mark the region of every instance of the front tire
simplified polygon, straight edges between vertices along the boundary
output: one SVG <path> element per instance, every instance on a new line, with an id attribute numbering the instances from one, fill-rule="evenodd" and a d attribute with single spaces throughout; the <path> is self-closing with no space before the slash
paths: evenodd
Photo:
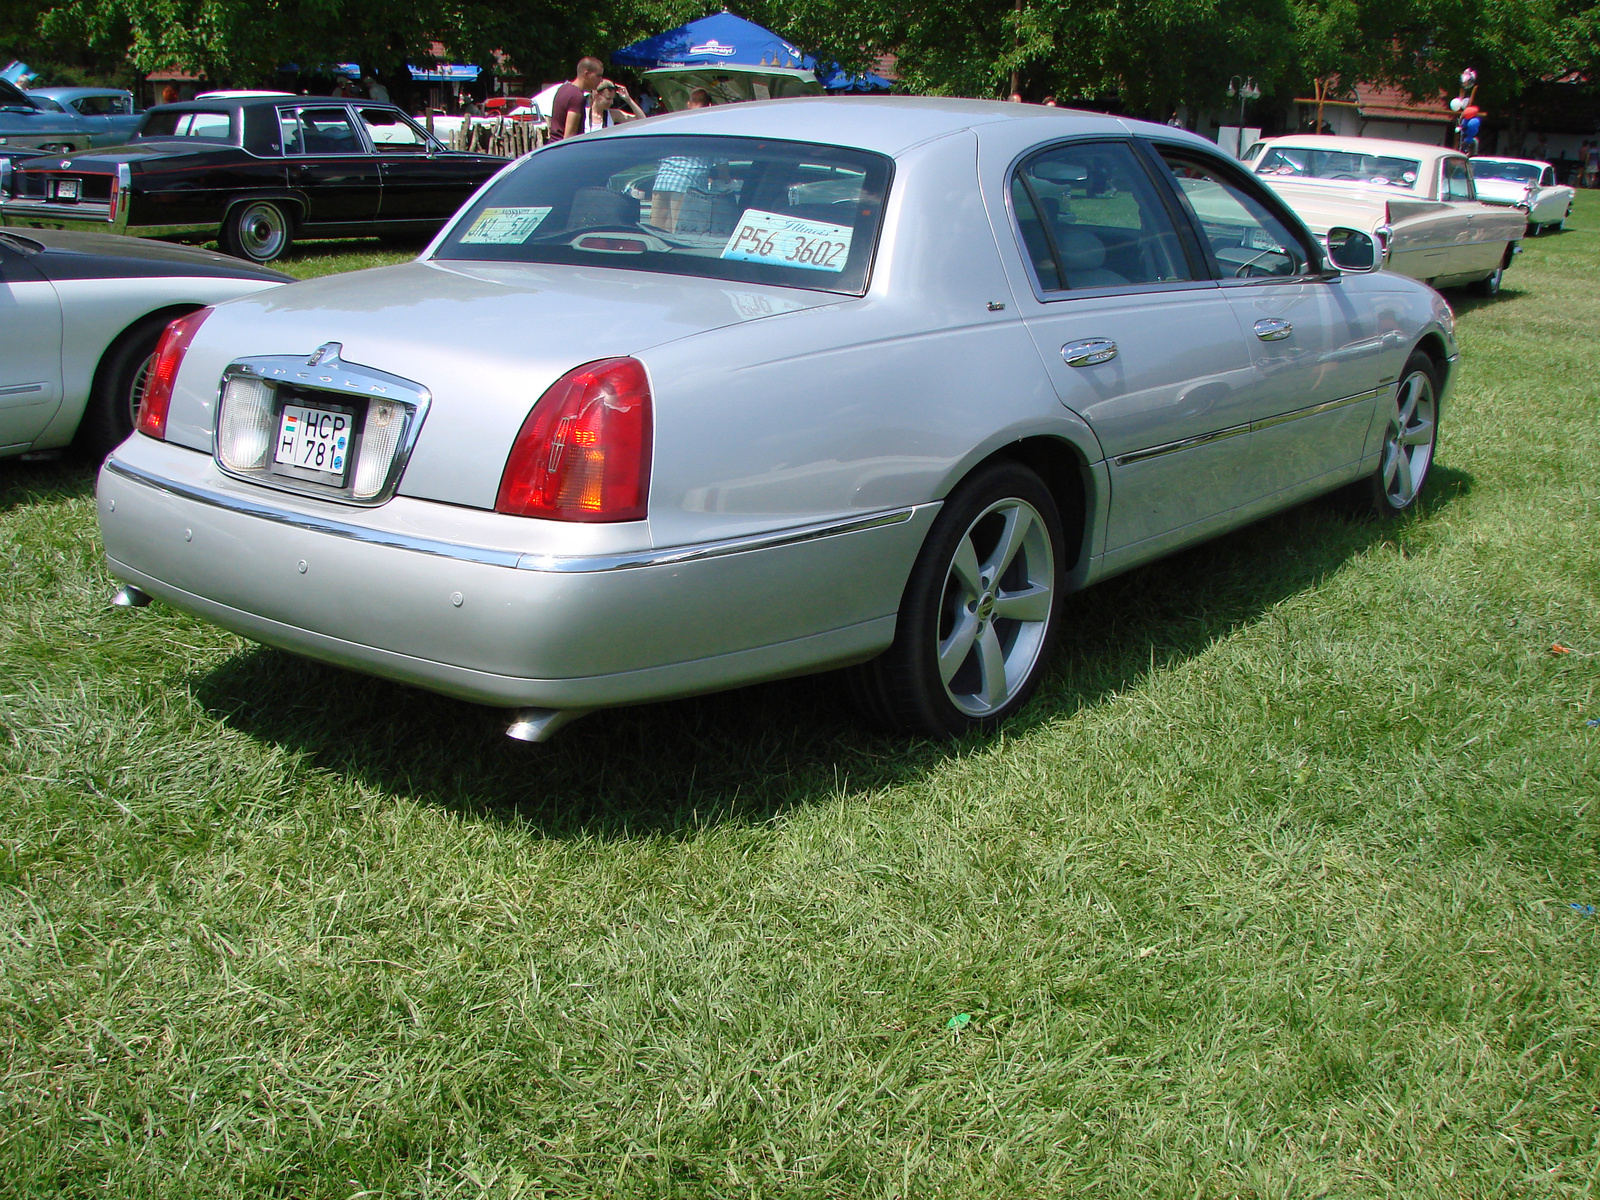
<path id="1" fill-rule="evenodd" d="M 1372 475 L 1354 485 L 1352 495 L 1366 511 L 1381 516 L 1397 516 L 1413 508 L 1425 485 L 1437 447 L 1439 412 L 1439 377 L 1434 361 L 1420 350 L 1412 352 L 1396 391 L 1393 409 L 1388 416 L 1379 466 Z"/>
<path id="2" fill-rule="evenodd" d="M 290 220 L 283 207 L 271 201 L 257 200 L 239 204 L 230 211 L 224 223 L 219 241 L 224 252 L 252 262 L 263 264 L 275 261 L 288 249 L 292 241 Z"/>
<path id="3" fill-rule="evenodd" d="M 858 704 L 880 725 L 933 737 L 952 737 L 1002 722 L 1025 704 L 1042 678 L 1056 633 L 1062 594 L 1058 566 L 1063 557 L 1063 536 L 1057 506 L 1041 479 L 1031 470 L 1012 462 L 998 462 L 969 477 L 951 494 L 929 532 L 902 597 L 894 643 L 882 656 L 854 670 L 851 685 Z"/>
<path id="4" fill-rule="evenodd" d="M 168 323 L 182 313 L 169 313 L 146 318 L 130 328 L 107 350 L 96 373 L 89 400 L 79 426 L 78 440 L 84 451 L 98 463 L 132 433 L 153 357 L 160 338 Z"/>

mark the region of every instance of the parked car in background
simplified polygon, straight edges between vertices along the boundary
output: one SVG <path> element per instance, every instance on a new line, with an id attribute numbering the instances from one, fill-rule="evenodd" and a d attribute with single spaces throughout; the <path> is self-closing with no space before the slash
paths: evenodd
<path id="1" fill-rule="evenodd" d="M 52 103 L 35 102 L 30 93 L 5 80 L 0 78 L 0 151 L 29 149 L 61 153 L 89 147 L 92 134 L 76 113 L 69 113 Z"/>
<path id="2" fill-rule="evenodd" d="M 855 694 L 881 722 L 937 737 L 986 726 L 1017 711 L 1041 679 L 1071 591 L 1316 495 L 1349 485 L 1380 514 L 1408 510 L 1427 479 L 1456 353 L 1450 306 L 1431 288 L 1374 267 L 1376 247 L 1360 230 L 1333 230 L 1332 243 L 1369 273 L 1342 273 L 1273 193 L 1209 142 L 1166 126 L 1030 105 L 917 97 L 733 104 L 630 123 L 531 153 L 481 191 L 415 263 L 302 283 L 185 318 L 165 339 L 137 428 L 101 470 L 97 500 L 111 572 L 128 583 L 124 604 L 158 597 L 272 646 L 482 703 L 519 707 L 511 735 L 537 740 L 581 712 L 855 664 Z"/>
<path id="3" fill-rule="evenodd" d="M 1558 183 L 1554 165 L 1538 160 L 1477 156 L 1471 160 L 1474 185 L 1478 199 L 1487 203 L 1521 208 L 1526 214 L 1527 230 L 1532 236 L 1563 229 L 1575 199 L 1575 188 Z"/>
<path id="4" fill-rule="evenodd" d="M 169 322 L 201 308 L 287 282 L 288 276 L 204 250 L 104 235 L 0 228 L 0 411 L 0 456 L 60 448 L 76 439 L 98 457 L 129 435 L 157 340 Z"/>
<path id="5" fill-rule="evenodd" d="M 532 106 L 532 97 L 496 95 L 485 100 L 483 108 L 489 116 L 497 118 L 504 117 L 523 121 L 532 120 L 536 114 Z"/>
<path id="6" fill-rule="evenodd" d="M 393 105 L 322 98 L 261 96 L 183 102 L 149 109 L 136 136 L 127 145 L 22 164 L 0 174 L 0 220 L 19 226 L 104 231 L 196 241 L 217 239 L 224 252 L 261 263 L 277 260 L 297 237 L 412 236 L 434 232 L 480 184 L 506 164 L 498 157 L 449 151 Z"/>
<path id="7" fill-rule="evenodd" d="M 144 114 L 136 112 L 132 93 L 121 89 L 95 88 L 46 87 L 29 90 L 27 94 L 36 105 L 75 115 L 89 134 L 89 146 L 101 146 L 119 144 L 128 140 L 138 128 Z"/>
<path id="8" fill-rule="evenodd" d="M 15 164 L 22 161 L 35 159 L 47 156 L 51 152 L 8 146 L 0 146 L 0 164 Z M 0 170 L 5 169 L 0 165 Z"/>
<path id="9" fill-rule="evenodd" d="M 1449 148 L 1388 140 L 1295 134 L 1257 142 L 1245 156 L 1260 179 L 1271 187 L 1320 238 L 1333 226 L 1355 227 L 1377 240 L 1383 267 L 1443 287 L 1471 285 L 1484 294 L 1495 294 L 1525 232 L 1520 216 L 1476 199 L 1469 157 Z"/>

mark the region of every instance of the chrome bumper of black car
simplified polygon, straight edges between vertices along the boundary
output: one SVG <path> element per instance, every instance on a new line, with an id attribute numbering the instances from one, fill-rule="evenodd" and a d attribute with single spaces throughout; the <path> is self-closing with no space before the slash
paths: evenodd
<path id="1" fill-rule="evenodd" d="M 14 174 L 8 162 L 0 162 L 0 223 L 22 227 L 117 233 L 143 237 L 162 237 L 216 232 L 216 223 L 165 225 L 135 224 L 130 221 L 131 171 L 127 164 L 118 164 L 117 179 L 109 202 L 58 202 L 12 195 Z"/>

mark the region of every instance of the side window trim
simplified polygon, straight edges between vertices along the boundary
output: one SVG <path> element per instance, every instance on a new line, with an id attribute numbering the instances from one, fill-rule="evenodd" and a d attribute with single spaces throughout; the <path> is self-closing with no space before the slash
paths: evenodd
<path id="1" fill-rule="evenodd" d="M 1024 259 L 1031 266 L 1035 279 L 1043 291 L 1067 292 L 1069 289 L 1062 274 L 1060 249 L 1051 223 L 1044 220 L 1044 209 L 1031 181 L 1019 163 L 1013 171 L 1011 179 L 1021 183 L 1049 248 L 1052 258 L 1051 264 L 1056 278 L 1056 285 L 1053 289 L 1046 286 L 1039 273 L 1037 263 L 1032 262 L 1032 255 L 1027 249 L 1025 241 L 1020 238 L 1020 221 L 1013 212 L 1013 227 L 1018 236 Z M 1007 191 L 1009 201 L 1011 192 L 1009 187 Z"/>
<path id="2" fill-rule="evenodd" d="M 292 111 L 299 133 L 300 148 L 292 157 L 338 158 L 370 155 L 370 149 L 360 148 L 368 145 L 363 125 L 349 105 L 326 101 L 319 103 L 306 103 L 295 106 Z M 312 151 L 307 148 L 309 127 L 304 116 L 308 112 L 342 110 L 347 125 L 357 141 L 357 149 L 350 151 Z"/>
<path id="3" fill-rule="evenodd" d="M 1185 143 L 1150 141 L 1149 151 L 1161 166 L 1161 183 L 1171 192 L 1172 200 L 1183 209 L 1183 225 L 1192 232 L 1215 279 L 1224 286 L 1240 286 L 1316 278 L 1327 271 L 1324 256 L 1315 236 L 1299 237 L 1304 223 L 1268 188 L 1260 184 L 1247 172 L 1220 158 L 1216 158 Z M 1293 276 L 1266 276 L 1238 279 L 1229 278 L 1223 274 L 1201 229 L 1197 226 L 1174 175 L 1162 155 L 1162 148 L 1170 149 L 1179 159 L 1187 158 L 1227 179 L 1264 207 L 1298 242 L 1306 258 L 1307 271 Z"/>
<path id="4" fill-rule="evenodd" d="M 1198 278 L 1220 282 L 1222 277 L 1202 231 L 1195 225 L 1170 170 L 1161 156 L 1159 146 L 1148 139 L 1134 139 L 1135 150 L 1143 160 L 1147 173 L 1151 175 L 1169 218 L 1177 232 L 1192 272 Z"/>
<path id="5" fill-rule="evenodd" d="M 1188 241 L 1187 222 L 1173 220 L 1165 183 L 1153 170 L 1137 138 L 1090 134 L 1032 146 L 1019 153 L 1008 166 L 1002 185 L 1003 196 L 1014 245 L 1034 288 L 1036 300 L 1043 304 L 1100 295 L 1167 291 L 1215 287 L 1216 281 L 1203 261 L 1197 263 Z M 1160 200 L 1171 227 L 1181 247 L 1192 278 L 1101 287 L 1069 288 L 1062 277 L 1061 256 L 1054 234 L 1041 219 L 1052 254 L 1058 285 L 1052 289 L 1041 276 L 1021 232 L 1021 222 L 1015 209 L 1012 180 L 1020 180 L 1036 213 L 1043 214 L 1038 197 L 1022 168 L 1037 157 L 1058 149 L 1094 145 L 1125 146 Z"/>

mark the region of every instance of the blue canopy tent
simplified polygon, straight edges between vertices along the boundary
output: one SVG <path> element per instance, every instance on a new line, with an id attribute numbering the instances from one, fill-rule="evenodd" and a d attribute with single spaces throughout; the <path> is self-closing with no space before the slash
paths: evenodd
<path id="1" fill-rule="evenodd" d="M 832 73 L 821 79 L 824 89 L 830 93 L 886 93 L 892 90 L 892 81 L 873 72 L 865 72 L 858 74 L 851 74 L 836 66 Z"/>
<path id="2" fill-rule="evenodd" d="M 836 66 L 819 69 L 815 59 L 769 30 L 725 10 L 624 47 L 611 55 L 612 64 L 643 69 L 688 66 L 732 66 L 785 68 L 814 71 L 825 90 L 837 92 L 889 91 L 890 81 L 872 73 L 849 75 Z"/>
<path id="3" fill-rule="evenodd" d="M 815 70 L 815 60 L 769 30 L 728 12 L 724 11 L 640 41 L 614 52 L 610 57 L 613 64 L 644 69 L 662 66 L 714 66 L 718 65 L 773 66 Z"/>

